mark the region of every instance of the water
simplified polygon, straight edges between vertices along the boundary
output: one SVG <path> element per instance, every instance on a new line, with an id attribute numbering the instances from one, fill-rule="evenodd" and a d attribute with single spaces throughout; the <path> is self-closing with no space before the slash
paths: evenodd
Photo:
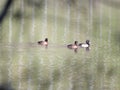
<path id="1" fill-rule="evenodd" d="M 119 67 L 120 69 L 119 56 L 119 43 L 116 45 L 114 37 L 115 32 L 120 32 L 114 27 L 119 27 L 116 21 L 117 17 L 120 13 L 116 9 L 111 6 L 107 5 L 102 2 L 98 4 L 97 11 L 94 7 L 94 0 L 90 0 L 89 2 L 85 2 L 81 0 L 76 3 L 74 2 L 68 4 L 65 0 L 64 2 L 53 0 L 50 1 L 46 0 L 41 4 L 43 5 L 42 9 L 38 6 L 39 2 L 38 0 L 34 1 L 32 4 L 28 4 L 25 0 L 21 0 L 18 4 L 16 1 L 17 6 L 10 7 L 10 12 L 8 16 L 9 18 L 5 20 L 3 25 L 1 29 L 0 58 L 0 84 L 5 82 L 10 83 L 15 90 L 104 90 L 102 89 L 109 90 L 119 90 Z M 67 48 L 66 45 L 72 43 L 77 39 L 79 43 L 81 42 L 85 42 L 86 39 L 90 39 L 91 42 L 90 51 L 86 51 L 85 48 L 78 48 L 78 52 L 76 54 L 74 51 Z M 49 40 L 49 44 L 48 48 L 43 47 L 37 44 L 37 40 L 44 40 L 47 36 Z M 22 14 L 20 19 L 14 19 L 15 9 L 18 5 Z M 115 16 L 112 12 L 116 13 Z M 27 9 L 31 7 L 31 10 Z M 31 20 L 33 22 L 28 22 Z M 117 45 L 114 47 L 112 46 Z"/>
<path id="2" fill-rule="evenodd" d="M 77 39 L 79 39 L 80 33 L 80 23 L 81 19 L 80 15 L 81 17 L 80 10 L 78 10 L 77 15 L 77 27 L 76 25 L 77 29 L 76 32 L 77 30 Z M 80 5 L 80 0 L 79 3 Z"/>
<path id="3" fill-rule="evenodd" d="M 64 33 L 64 39 L 65 39 L 69 38 L 65 36 L 69 36 L 70 32 L 70 28 L 69 30 L 70 26 L 70 12 L 71 14 L 70 9 L 70 4 L 67 4 L 66 9 L 67 7 L 66 11 L 67 9 L 66 14 L 66 20 Z"/>
<path id="4" fill-rule="evenodd" d="M 35 31 L 35 4 L 33 2 L 32 11 L 32 28 L 30 34 L 31 38 L 30 36 L 30 39 L 33 43 L 34 40 L 34 37 L 35 33 L 34 35 Z"/>
<path id="5" fill-rule="evenodd" d="M 57 1 L 55 0 L 54 4 L 55 2 L 54 7 L 54 24 L 53 31 L 54 29 L 53 34 L 54 38 L 53 36 L 53 43 L 55 41 L 56 43 L 58 35 L 57 34 L 57 29 L 58 31 L 57 26 L 57 19 L 58 11 L 58 7 L 59 5 Z M 56 38 L 55 39 L 55 37 L 56 37 Z"/>
<path id="6" fill-rule="evenodd" d="M 112 16 L 112 12 L 110 11 L 112 11 L 110 7 L 109 9 L 109 24 L 108 37 L 108 47 L 110 47 L 111 39 L 112 26 L 112 20 L 111 22 Z"/>
<path id="7" fill-rule="evenodd" d="M 12 40 L 12 7 L 10 10 L 9 23 L 9 41 L 11 44 Z"/>
<path id="8" fill-rule="evenodd" d="M 32 46 L 28 43 L 27 43 L 23 45 L 16 45 L 16 46 L 11 44 L 9 45 L 2 45 L 0 46 L 4 49 L 2 51 L 9 54 L 10 58 L 8 66 L 8 67 L 4 67 L 7 69 L 9 67 L 9 82 L 12 82 L 12 85 L 14 85 L 14 87 L 18 87 L 19 90 L 23 89 L 24 88 L 28 90 L 31 90 L 38 89 L 36 90 L 43 89 L 47 88 L 45 89 L 53 90 L 54 88 L 58 90 L 64 89 L 68 89 L 71 90 L 74 88 L 79 88 L 83 89 L 87 86 L 84 86 L 85 82 L 88 82 L 89 90 L 92 86 L 93 89 L 95 84 L 95 79 L 98 79 L 99 82 L 99 77 L 96 76 L 98 71 L 99 74 L 99 69 L 97 72 L 97 66 L 98 68 L 102 69 L 101 65 L 100 67 L 99 67 L 99 63 L 97 63 L 95 57 L 93 57 L 97 54 L 92 54 L 94 50 L 87 52 L 83 49 L 79 49 L 78 53 L 73 53 L 75 52 L 64 47 L 59 48 L 55 48 L 51 46 L 48 47 L 48 49 L 38 46 L 35 42 Z M 102 83 L 105 80 L 109 80 L 104 78 L 108 75 L 104 74 L 106 76 L 101 77 L 100 81 L 101 85 L 101 89 L 102 88 L 104 87 Z M 6 57 L 8 57 L 3 55 L 2 58 L 4 58 L 4 62 L 0 62 L 2 63 L 2 66 L 8 61 Z M 112 76 L 111 79 L 112 83 L 116 83 L 114 76 Z M 109 67 L 109 63 L 105 62 L 103 63 L 106 63 L 106 67 Z M 4 73 L 2 74 L 1 72 L 2 77 L 5 77 Z M 111 83 L 106 86 L 108 89 L 108 85 L 112 84 Z M 17 85 L 14 83 L 18 82 L 18 84 Z M 104 73 L 108 71 L 103 71 Z M 14 68 L 18 68 L 17 70 Z M 90 75 L 95 74 L 92 76 Z M 107 82 L 106 81 L 105 86 Z M 78 86 L 75 85 L 79 84 L 78 85 Z M 15 79 L 18 78 L 17 80 Z M 11 48 L 11 52 L 10 50 Z M 64 50 L 64 54 L 63 52 Z M 86 54 L 86 58 L 85 56 Z"/>
<path id="9" fill-rule="evenodd" d="M 89 5 L 88 9 L 89 7 L 88 20 L 88 37 L 86 38 L 90 38 L 92 35 L 92 26 L 93 20 L 92 22 L 93 18 L 93 0 L 91 0 L 89 1 Z"/>
<path id="10" fill-rule="evenodd" d="M 18 77 L 18 90 L 21 90 L 22 89 L 22 85 L 21 81 L 22 77 L 22 68 L 23 64 L 22 59 L 23 61 L 23 56 L 24 55 L 20 54 L 18 62 L 19 63 L 18 68 L 18 74 L 19 72 Z M 20 50 L 21 50 L 21 49 L 20 48 Z"/>
<path id="11" fill-rule="evenodd" d="M 48 9 L 47 5 L 47 1 L 49 0 L 45 0 L 44 3 L 43 18 L 42 17 L 43 20 L 42 25 L 43 23 L 42 28 L 42 38 L 46 37 L 47 35 L 47 7 Z"/>
<path id="12" fill-rule="evenodd" d="M 23 42 L 23 36 L 24 28 L 23 30 L 24 26 L 24 2 L 25 1 L 21 0 L 21 6 L 20 4 L 21 10 L 22 15 L 21 16 L 20 29 L 19 41 L 20 43 Z"/>
<path id="13" fill-rule="evenodd" d="M 11 80 L 11 68 L 12 56 L 11 58 L 12 54 L 12 51 L 10 47 L 9 51 L 9 55 L 8 68 L 8 82 L 12 81 Z M 10 10 L 9 23 L 9 40 L 8 40 L 10 44 L 12 41 L 12 7 Z"/>
<path id="14" fill-rule="evenodd" d="M 102 24 L 103 20 L 103 12 L 102 3 L 100 6 L 100 15 L 99 13 L 100 17 L 100 25 L 99 23 L 100 27 L 100 40 L 102 40 L 102 26 L 103 22 Z"/>

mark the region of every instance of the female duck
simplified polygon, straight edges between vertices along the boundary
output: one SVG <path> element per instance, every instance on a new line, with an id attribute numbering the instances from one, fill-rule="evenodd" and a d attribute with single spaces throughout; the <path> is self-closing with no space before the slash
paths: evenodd
<path id="1" fill-rule="evenodd" d="M 74 44 L 70 44 L 66 46 L 70 49 L 77 49 L 78 47 L 77 43 L 78 45 L 78 41 L 75 41 Z"/>
<path id="2" fill-rule="evenodd" d="M 43 41 L 38 41 L 38 44 L 44 46 L 48 46 L 48 38 L 44 38 L 46 39 Z"/>
<path id="3" fill-rule="evenodd" d="M 80 43 L 79 46 L 83 48 L 89 48 L 90 46 L 90 41 L 88 40 L 86 40 L 86 43 Z"/>

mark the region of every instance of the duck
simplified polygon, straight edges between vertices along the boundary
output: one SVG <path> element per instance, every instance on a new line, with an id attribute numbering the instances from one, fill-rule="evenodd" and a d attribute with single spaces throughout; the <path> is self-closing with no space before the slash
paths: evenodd
<path id="1" fill-rule="evenodd" d="M 43 41 L 38 41 L 38 44 L 42 46 L 48 46 L 48 38 L 44 38 L 46 39 Z"/>
<path id="2" fill-rule="evenodd" d="M 79 46 L 83 48 L 87 48 L 90 47 L 90 40 L 86 40 L 86 43 L 80 43 Z"/>
<path id="3" fill-rule="evenodd" d="M 75 41 L 74 44 L 70 44 L 66 46 L 70 49 L 77 49 L 78 47 L 77 43 L 78 45 L 78 41 Z"/>

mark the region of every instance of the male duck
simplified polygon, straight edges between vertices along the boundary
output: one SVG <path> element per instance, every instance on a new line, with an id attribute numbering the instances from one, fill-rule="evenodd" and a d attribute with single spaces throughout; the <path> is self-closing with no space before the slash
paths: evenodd
<path id="1" fill-rule="evenodd" d="M 48 46 L 48 38 L 44 38 L 46 39 L 43 41 L 38 41 L 38 44 L 44 46 Z"/>
<path id="2" fill-rule="evenodd" d="M 86 43 L 80 43 L 79 46 L 83 48 L 86 48 L 86 51 L 89 51 L 90 47 L 89 49 L 90 45 L 90 41 L 88 40 L 86 40 Z"/>
<path id="3" fill-rule="evenodd" d="M 90 47 L 90 41 L 88 40 L 86 40 L 86 43 L 80 43 L 79 46 L 83 48 L 87 48 Z"/>

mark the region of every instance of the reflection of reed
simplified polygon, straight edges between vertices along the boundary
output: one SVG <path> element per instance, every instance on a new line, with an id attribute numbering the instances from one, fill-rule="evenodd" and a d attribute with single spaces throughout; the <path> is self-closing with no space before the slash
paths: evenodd
<path id="1" fill-rule="evenodd" d="M 51 33 L 53 33 L 53 37 L 52 37 L 55 43 L 57 41 L 57 37 L 58 37 L 57 33 L 58 29 L 58 12 L 59 8 L 58 10 L 59 6 L 59 3 L 55 0 L 54 9 L 54 13 L 55 11 L 54 16 L 54 26 L 53 30 L 55 30 Z"/>
<path id="2" fill-rule="evenodd" d="M 22 12 L 21 18 L 20 27 L 19 40 L 20 43 L 23 42 L 23 37 L 24 25 L 24 2 L 25 1 L 21 0 L 21 14 Z"/>
<path id="3" fill-rule="evenodd" d="M 43 38 L 47 36 L 47 27 L 48 19 L 47 21 L 48 17 L 47 15 L 48 13 L 48 0 L 45 0 L 44 3 L 44 8 L 42 16 L 42 36 L 41 34 L 42 38 Z"/>
<path id="4" fill-rule="evenodd" d="M 9 36 L 9 41 L 11 44 L 12 40 L 12 35 L 13 31 L 12 30 L 12 19 L 13 15 L 12 17 L 13 13 L 12 7 L 11 9 L 10 7 L 10 11 L 9 22 L 9 33 L 8 31 L 9 35 L 8 38 Z"/>
<path id="5" fill-rule="evenodd" d="M 8 82 L 11 82 L 12 80 L 12 66 L 11 68 L 12 62 L 12 58 L 13 60 L 12 56 L 13 52 L 12 54 L 12 48 L 7 48 L 9 49 L 8 53 L 9 51 L 9 57 L 8 55 L 9 58 L 8 65 L 7 69 L 8 67 Z M 1 89 L 0 88 L 0 90 L 1 90 Z"/>
<path id="6" fill-rule="evenodd" d="M 32 7 L 32 28 L 30 34 L 30 39 L 33 43 L 34 40 L 35 30 L 35 4 L 33 2 Z"/>
<path id="7" fill-rule="evenodd" d="M 49 69 L 50 72 L 49 77 L 50 81 L 50 85 L 48 90 L 53 90 L 54 81 L 54 77 L 53 74 L 55 67 L 54 69 L 53 61 L 51 61 L 55 59 L 53 58 L 55 57 L 49 56 L 49 64 L 50 62 Z"/>
<path id="8" fill-rule="evenodd" d="M 11 4 L 12 4 L 13 0 L 7 0 L 3 8 L 3 10 L 0 15 L 0 24 L 1 24 L 3 20 L 7 13 L 8 9 L 9 9 Z"/>
<path id="9" fill-rule="evenodd" d="M 21 90 L 22 88 L 22 71 L 23 61 L 22 63 L 23 59 L 23 55 L 21 54 L 20 54 L 19 58 L 18 62 L 19 61 L 18 74 L 18 90 Z"/>
<path id="10" fill-rule="evenodd" d="M 31 52 L 30 52 L 28 56 L 28 61 L 29 59 L 28 66 L 28 85 L 27 90 L 30 90 L 32 87 L 32 81 L 33 81 L 32 77 L 32 73 L 33 71 L 32 66 L 33 56 Z"/>

